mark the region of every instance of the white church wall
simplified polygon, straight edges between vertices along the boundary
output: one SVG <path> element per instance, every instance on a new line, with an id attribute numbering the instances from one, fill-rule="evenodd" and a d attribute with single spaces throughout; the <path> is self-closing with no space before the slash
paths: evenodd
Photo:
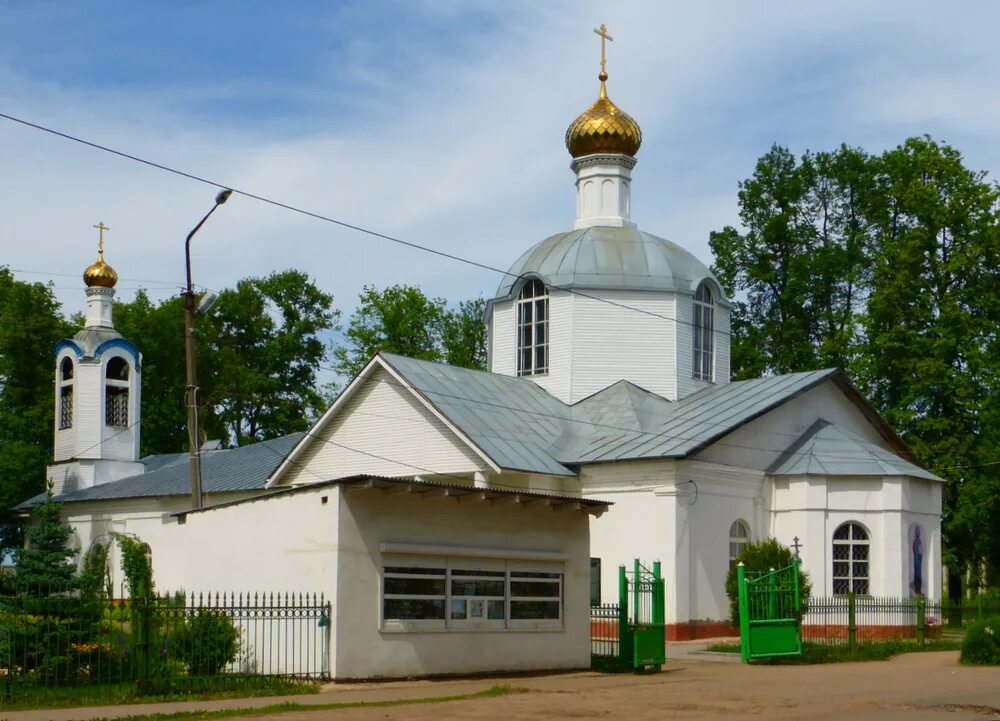
<path id="1" fill-rule="evenodd" d="M 498 302 L 493 305 L 488 329 L 489 335 L 489 358 L 488 367 L 491 372 L 511 376 L 516 375 L 516 358 L 515 354 L 516 332 L 515 301 L 509 300 Z"/>
<path id="2" fill-rule="evenodd" d="M 729 308 L 721 305 L 716 305 L 714 313 L 715 320 L 714 337 L 714 378 L 716 383 L 725 383 L 730 382 L 731 376 L 731 313 Z"/>
<path id="3" fill-rule="evenodd" d="M 678 603 L 678 607 L 687 606 L 687 616 L 678 621 L 726 622 L 729 617 L 728 597 L 725 592 L 725 581 L 729 568 L 729 532 L 734 521 L 741 520 L 748 525 L 753 541 L 770 535 L 764 510 L 765 476 L 761 472 L 694 461 L 680 461 L 678 465 L 678 504 L 683 506 L 688 525 L 688 542 L 691 548 L 686 596 Z M 685 594 L 684 589 L 678 588 L 678 594 Z M 683 581 L 679 578 L 675 581 L 679 586 Z"/>
<path id="4" fill-rule="evenodd" d="M 347 477 L 362 473 L 408 477 L 432 474 L 470 474 L 489 470 L 487 464 L 416 398 L 384 369 L 375 367 L 370 376 L 343 405 L 305 452 L 291 464 L 281 484 L 293 485 Z"/>
<path id="5" fill-rule="evenodd" d="M 347 489 L 342 496 L 338 539 L 339 587 L 334 609 L 337 630 L 336 671 L 337 678 L 397 677 L 493 671 L 588 668 L 590 661 L 588 516 L 576 510 L 556 510 L 542 504 L 530 505 L 472 500 L 384 493 L 369 489 Z M 398 549 L 382 550 L 384 544 L 449 546 L 452 551 L 433 555 L 476 559 L 489 552 L 495 559 L 544 552 L 560 556 L 564 577 L 563 627 L 553 630 L 394 630 L 381 627 L 381 573 L 383 554 L 398 559 Z M 428 557 L 423 553 L 415 552 L 412 558 Z"/>
<path id="6" fill-rule="evenodd" d="M 567 349 L 572 342 L 572 373 L 568 395 L 559 397 L 572 403 L 587 397 L 624 378 L 645 389 L 671 399 L 676 398 L 674 361 L 675 355 L 675 325 L 671 320 L 675 311 L 672 294 L 658 293 L 597 290 L 585 290 L 586 295 L 574 295 L 570 312 L 573 322 L 573 337 L 567 340 Z"/>
<path id="7" fill-rule="evenodd" d="M 833 534 L 843 523 L 856 522 L 868 531 L 870 542 L 869 580 L 871 595 L 906 597 L 910 595 L 910 579 L 906 562 L 909 545 L 908 534 L 911 523 L 919 523 L 926 533 L 926 574 L 924 594 L 939 599 L 941 589 L 940 526 L 939 485 L 928 481 L 895 477 L 876 478 L 777 477 L 773 482 L 772 508 L 774 536 L 788 546 L 797 535 L 802 546 L 803 568 L 811 574 L 814 596 L 833 596 Z M 909 497 L 909 488 L 912 483 L 924 497 L 923 503 Z"/>
<path id="8" fill-rule="evenodd" d="M 885 440 L 856 406 L 830 381 L 825 381 L 732 432 L 697 454 L 697 459 L 724 465 L 765 470 L 806 430 L 818 419 L 824 419 L 870 442 L 887 447 Z"/>
<path id="9" fill-rule="evenodd" d="M 102 430 L 104 421 L 102 388 L 103 384 L 103 367 L 99 361 L 91 360 L 78 360 L 76 364 L 74 392 L 74 417 L 71 432 L 63 431 L 65 435 L 59 442 L 57 461 L 72 458 L 100 458 L 102 449 Z"/>

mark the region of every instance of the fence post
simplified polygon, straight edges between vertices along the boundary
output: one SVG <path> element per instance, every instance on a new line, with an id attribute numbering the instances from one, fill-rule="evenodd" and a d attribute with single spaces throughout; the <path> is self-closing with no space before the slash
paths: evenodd
<path id="1" fill-rule="evenodd" d="M 848 644 L 850 649 L 855 649 L 856 645 L 856 594 L 852 591 L 848 593 Z"/>
<path id="2" fill-rule="evenodd" d="M 745 566 L 742 561 L 737 564 L 738 601 L 739 615 L 739 622 L 741 642 L 741 658 L 744 663 L 748 663 L 750 659 L 749 625 L 748 595 L 746 585 Z"/>
<path id="3" fill-rule="evenodd" d="M 924 645 L 926 634 L 926 616 L 925 612 L 926 608 L 926 599 L 922 596 L 918 596 L 916 600 L 917 616 L 917 640 L 920 645 Z"/>

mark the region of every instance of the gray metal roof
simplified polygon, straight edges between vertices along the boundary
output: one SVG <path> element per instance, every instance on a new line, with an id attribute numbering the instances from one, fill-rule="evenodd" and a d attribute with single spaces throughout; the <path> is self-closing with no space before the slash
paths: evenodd
<path id="1" fill-rule="evenodd" d="M 268 478 L 277 466 L 305 434 L 297 433 L 237 448 L 202 453 L 202 471 L 204 487 L 207 494 L 245 491 L 263 489 Z M 153 455 L 142 460 L 147 464 L 147 472 L 108 483 L 72 491 L 57 496 L 56 500 L 63 502 L 79 502 L 167 496 L 185 496 L 191 494 L 191 486 L 187 453 Z M 44 501 L 45 493 L 19 504 L 18 509 L 25 509 Z"/>
<path id="2" fill-rule="evenodd" d="M 501 468 L 557 475 L 576 475 L 548 453 L 549 445 L 563 434 L 567 406 L 534 383 L 523 379 L 410 358 L 390 353 L 380 353 L 382 358 Z"/>
<path id="3" fill-rule="evenodd" d="M 806 372 L 711 386 L 674 403 L 623 380 L 570 407 L 527 379 L 500 375 L 384 353 L 379 355 L 502 469 L 572 476 L 572 467 L 585 463 L 687 456 L 792 397 L 839 373 L 834 369 Z"/>
<path id="4" fill-rule="evenodd" d="M 870 442 L 832 424 L 820 418 L 775 461 L 767 471 L 771 475 L 807 475 L 874 476 L 908 476 L 943 482 L 940 477 Z"/>
<path id="5" fill-rule="evenodd" d="M 113 328 L 94 327 L 81 329 L 74 335 L 72 340 L 76 343 L 83 353 L 84 357 L 92 357 L 98 346 L 109 340 L 122 338 L 121 334 Z"/>
<path id="6" fill-rule="evenodd" d="M 539 277 L 546 285 L 564 288 L 669 291 L 693 291 L 703 279 L 714 277 L 706 266 L 687 250 L 670 241 L 640 230 L 636 226 L 618 227 L 596 226 L 553 235 L 528 250 L 512 265 L 502 279 L 494 300 L 510 297 L 515 291 L 519 279 L 524 276 Z"/>

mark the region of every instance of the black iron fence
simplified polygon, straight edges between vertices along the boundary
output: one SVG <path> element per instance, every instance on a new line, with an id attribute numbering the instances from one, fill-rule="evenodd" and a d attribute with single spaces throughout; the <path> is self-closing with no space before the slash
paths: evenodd
<path id="1" fill-rule="evenodd" d="M 0 597 L 0 690 L 7 701 L 17 701 L 51 688 L 114 686 L 140 694 L 182 692 L 258 683 L 266 679 L 323 679 L 328 678 L 330 605 L 321 594 L 229 593 L 170 595 L 120 601 L 82 598 L 79 594 L 20 594 Z"/>
<path id="2" fill-rule="evenodd" d="M 911 640 L 923 643 L 928 640 L 960 637 L 967 626 L 981 619 L 1000 615 L 1000 601 L 992 598 L 975 599 L 961 602 L 929 600 L 922 597 L 900 598 L 848 594 L 840 596 L 809 598 L 802 616 L 802 640 L 822 643 L 851 645 L 899 640 Z"/>

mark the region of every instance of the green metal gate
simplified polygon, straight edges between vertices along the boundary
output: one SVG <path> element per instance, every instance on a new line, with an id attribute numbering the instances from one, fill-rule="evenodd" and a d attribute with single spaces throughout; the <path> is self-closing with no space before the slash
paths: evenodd
<path id="1" fill-rule="evenodd" d="M 797 560 L 787 567 L 762 573 L 747 573 L 742 562 L 737 566 L 741 646 L 741 656 L 745 663 L 757 658 L 802 655 L 801 628 L 801 605 L 799 583 L 798 564 Z"/>
<path id="2" fill-rule="evenodd" d="M 665 585 L 661 575 L 660 561 L 654 562 L 650 571 L 636 559 L 630 571 L 624 565 L 619 567 L 619 603 L 591 608 L 592 652 L 595 668 L 613 668 L 635 670 L 658 668 L 665 662 Z"/>

